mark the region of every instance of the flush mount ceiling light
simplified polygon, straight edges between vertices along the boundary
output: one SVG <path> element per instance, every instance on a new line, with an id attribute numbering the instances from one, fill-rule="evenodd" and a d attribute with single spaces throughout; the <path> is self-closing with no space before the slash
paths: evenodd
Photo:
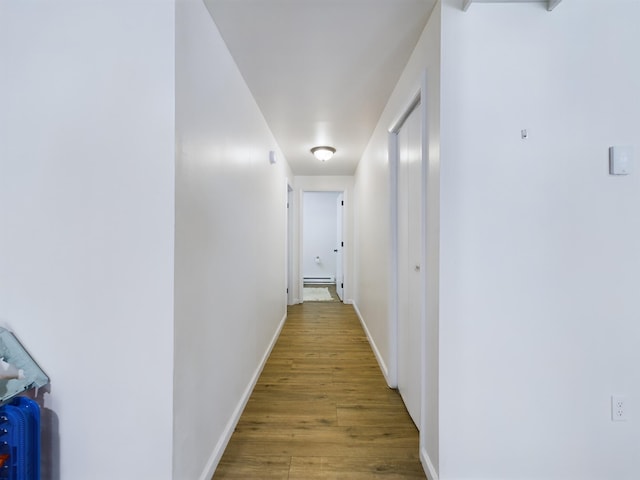
<path id="1" fill-rule="evenodd" d="M 319 160 L 323 162 L 331 159 L 335 153 L 336 149 L 332 147 L 328 146 L 317 146 L 310 149 L 311 153 Z"/>

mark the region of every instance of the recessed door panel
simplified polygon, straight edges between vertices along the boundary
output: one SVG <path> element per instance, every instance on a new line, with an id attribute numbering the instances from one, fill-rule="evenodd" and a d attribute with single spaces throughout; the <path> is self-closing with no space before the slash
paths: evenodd
<path id="1" fill-rule="evenodd" d="M 421 288 L 422 276 L 421 272 L 422 216 L 421 187 L 422 170 L 420 109 L 416 107 L 405 120 L 398 133 L 398 207 L 397 211 L 398 249 L 398 388 L 409 413 L 416 425 L 420 426 L 421 388 L 421 315 L 422 307 Z"/>

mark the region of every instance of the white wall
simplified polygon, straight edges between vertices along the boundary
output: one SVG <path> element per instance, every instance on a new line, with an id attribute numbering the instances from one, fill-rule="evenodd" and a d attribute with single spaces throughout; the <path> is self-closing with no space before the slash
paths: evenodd
<path id="1" fill-rule="evenodd" d="M 303 277 L 324 276 L 336 277 L 336 254 L 333 250 L 337 248 L 337 199 L 339 194 L 335 192 L 304 192 L 303 229 Z M 319 264 L 314 260 L 319 256 Z"/>
<path id="2" fill-rule="evenodd" d="M 640 382 L 637 369 L 640 364 L 640 276 L 640 214 L 640 168 L 627 177 L 608 176 L 608 146 L 631 143 L 640 152 L 640 58 L 636 52 L 640 41 L 640 2 L 627 0 L 599 1 L 563 1 L 551 14 L 538 4 L 473 4 L 467 13 L 460 12 L 460 1 L 446 0 L 443 6 L 441 225 L 441 426 L 440 479 L 632 479 L 638 476 Z M 610 419 L 610 394 L 627 394 L 629 411 L 635 412 L 627 423 L 613 423 Z M 529 139 L 521 140 L 520 129 L 528 129 Z"/>
<path id="3" fill-rule="evenodd" d="M 286 211 L 286 178 L 291 176 L 285 161 L 222 39 L 201 0 L 184 0 L 176 4 L 176 229 L 175 284 L 174 479 L 209 479 L 221 455 L 270 346 L 286 313 L 285 272 Z M 269 165 L 269 150 L 278 151 L 279 164 Z"/>
<path id="4" fill-rule="evenodd" d="M 344 283 L 344 303 L 351 303 L 355 290 L 355 284 L 353 276 L 354 240 L 353 227 L 354 223 L 353 186 L 354 176 L 296 176 L 293 183 L 294 195 L 294 201 L 292 206 L 293 212 L 293 246 L 293 260 L 292 265 L 293 277 L 292 281 L 293 303 L 300 303 L 302 299 L 302 280 L 303 272 L 302 245 L 303 239 L 301 235 L 302 216 L 304 211 L 303 200 L 303 192 L 344 192 L 344 208 L 343 229 L 344 247 L 343 251 Z"/>
<path id="5" fill-rule="evenodd" d="M 173 308 L 174 68 L 174 2 L 124 1 L 95 1 L 90 2 L 60 1 L 0 2 L 0 231 L 0 320 L 17 334 L 51 378 L 51 393 L 44 396 L 44 479 L 77 480 L 171 478 Z"/>
<path id="6" fill-rule="evenodd" d="M 373 348 L 390 385 L 396 386 L 395 326 L 393 319 L 392 277 L 391 216 L 391 169 L 388 152 L 388 131 L 405 111 L 416 94 L 420 91 L 424 81 L 426 85 L 426 115 L 428 151 L 426 162 L 426 266 L 427 270 L 425 336 L 425 402 L 422 415 L 421 436 L 422 457 L 432 478 L 437 471 L 438 457 L 438 282 L 439 148 L 440 50 L 440 5 L 437 4 L 416 47 L 389 100 L 360 162 L 355 177 L 356 241 L 356 266 L 355 275 L 357 286 L 355 304 L 367 328 Z"/>

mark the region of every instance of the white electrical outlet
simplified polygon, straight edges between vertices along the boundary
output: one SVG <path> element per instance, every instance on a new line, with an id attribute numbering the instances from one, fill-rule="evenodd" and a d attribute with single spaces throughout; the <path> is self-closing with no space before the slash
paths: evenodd
<path id="1" fill-rule="evenodd" d="M 612 421 L 627 421 L 626 401 L 626 397 L 619 395 L 611 395 L 611 409 Z"/>

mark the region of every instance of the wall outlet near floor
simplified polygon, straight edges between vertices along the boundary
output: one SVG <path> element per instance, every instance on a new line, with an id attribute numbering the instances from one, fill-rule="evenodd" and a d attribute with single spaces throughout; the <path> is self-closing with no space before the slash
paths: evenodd
<path id="1" fill-rule="evenodd" d="M 627 404 L 626 397 L 619 395 L 611 395 L 611 409 L 612 421 L 627 421 L 627 412 L 626 408 Z"/>

